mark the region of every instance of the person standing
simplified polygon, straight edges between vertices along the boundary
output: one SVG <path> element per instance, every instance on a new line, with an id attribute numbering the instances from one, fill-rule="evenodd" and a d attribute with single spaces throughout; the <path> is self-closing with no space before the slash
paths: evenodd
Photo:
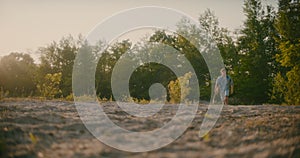
<path id="1" fill-rule="evenodd" d="M 226 74 L 226 70 L 227 69 L 223 68 L 220 70 L 220 74 L 222 74 L 217 78 L 215 86 L 215 94 L 217 94 L 219 92 L 221 99 L 224 105 L 228 105 L 228 100 L 229 94 L 232 94 L 233 92 L 233 81 L 230 76 Z"/>

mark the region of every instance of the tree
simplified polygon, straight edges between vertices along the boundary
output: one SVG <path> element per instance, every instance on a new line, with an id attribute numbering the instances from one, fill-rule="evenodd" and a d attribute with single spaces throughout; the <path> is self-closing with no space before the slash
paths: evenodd
<path id="1" fill-rule="evenodd" d="M 211 51 L 206 49 L 211 44 L 206 42 L 209 41 L 215 42 L 219 49 L 226 67 L 232 71 L 234 66 L 237 62 L 236 54 L 237 54 L 234 42 L 230 35 L 230 31 L 226 29 L 219 26 L 219 22 L 217 18 L 212 11 L 208 10 L 201 14 L 198 20 L 201 27 L 200 29 L 189 21 L 188 19 L 183 19 L 178 23 L 176 33 L 171 34 L 163 31 L 157 31 L 150 37 L 150 41 L 160 42 L 161 43 L 166 44 L 176 49 L 180 52 L 189 60 L 195 71 L 199 82 L 199 86 L 201 94 L 200 98 L 204 100 L 209 100 L 211 90 L 210 87 L 213 82 L 211 82 L 211 77 L 207 65 L 206 61 L 204 59 L 203 54 L 206 54 L 207 59 L 213 61 L 218 61 L 216 56 Z M 206 34 L 210 35 L 212 39 L 208 40 Z M 207 51 L 199 52 L 198 48 L 202 49 Z M 216 68 L 214 72 L 219 72 L 219 68 Z"/>
<path id="2" fill-rule="evenodd" d="M 55 97 L 60 97 L 60 96 L 62 92 L 59 87 L 59 85 L 61 81 L 62 73 L 56 73 L 52 74 L 46 74 L 43 80 L 38 84 L 37 83 L 37 88 L 41 96 L 46 98 L 49 99 L 53 99 Z"/>
<path id="3" fill-rule="evenodd" d="M 191 90 L 189 87 L 189 80 L 191 79 L 192 75 L 192 73 L 190 72 L 188 73 L 187 73 L 183 76 L 180 77 L 174 81 L 171 81 L 168 85 L 170 96 L 170 102 L 173 103 L 180 103 L 182 101 L 187 101 L 187 97 L 189 94 Z"/>
<path id="4" fill-rule="evenodd" d="M 8 96 L 11 97 L 24 97 L 31 96 L 35 94 L 36 88 L 34 81 L 35 76 L 34 72 L 36 71 L 36 66 L 33 59 L 29 54 L 19 53 L 10 53 L 10 54 L 1 58 L 0 63 L 0 89 L 5 92 L 7 91 L 9 92 Z"/>
<path id="5" fill-rule="evenodd" d="M 207 33 L 211 35 L 214 41 L 217 45 L 224 62 L 225 67 L 227 68 L 228 72 L 232 72 L 237 63 L 237 52 L 235 44 L 235 43 L 230 34 L 232 33 L 226 28 L 220 27 L 218 18 L 216 17 L 212 11 L 208 9 L 198 18 L 199 22 L 203 28 Z"/>
<path id="6" fill-rule="evenodd" d="M 276 59 L 282 67 L 278 73 L 274 80 L 274 86 L 272 96 L 273 100 L 277 101 L 278 104 L 284 102 L 291 105 L 299 105 L 300 103 L 300 70 L 300 8 L 300 0 L 279 0 L 279 6 L 277 18 L 276 23 L 276 28 L 280 35 L 276 40 L 278 47 L 281 52 L 276 55 Z"/>
<path id="7" fill-rule="evenodd" d="M 85 42 L 82 42 L 81 46 L 77 54 L 77 57 L 74 64 L 73 68 L 73 72 L 72 76 L 74 84 L 78 84 L 72 88 L 78 88 L 72 90 L 78 92 L 75 94 L 80 96 L 85 95 L 89 95 L 89 96 L 94 94 L 95 88 L 91 83 L 95 83 L 97 89 L 100 84 L 99 79 L 93 80 L 95 77 L 96 68 L 97 62 L 99 58 L 99 54 L 103 47 L 104 42 L 100 41 L 95 45 L 93 46 L 88 43 L 88 41 L 83 41 Z"/>
<path id="8" fill-rule="evenodd" d="M 43 80 L 44 76 L 48 74 L 60 73 L 62 74 L 61 81 L 59 87 L 62 92 L 62 96 L 65 97 L 71 94 L 72 92 L 72 73 L 75 57 L 78 51 L 81 41 L 80 37 L 79 36 L 79 40 L 76 41 L 72 36 L 67 36 L 69 37 L 63 37 L 58 43 L 54 42 L 49 45 L 45 47 L 40 48 L 41 58 L 40 56 L 41 62 L 39 66 L 38 75 L 37 81 L 38 80 Z"/>
<path id="9" fill-rule="evenodd" d="M 275 61 L 274 57 L 276 52 L 276 49 L 274 39 L 274 35 L 276 35 L 276 31 L 273 26 L 275 14 L 272 7 L 268 6 L 264 8 L 259 0 L 246 0 L 244 4 L 244 12 L 247 18 L 244 23 L 244 27 L 241 31 L 241 35 L 238 40 L 238 63 L 234 70 L 234 77 L 236 81 L 235 84 L 237 96 L 243 104 L 257 104 L 266 103 L 269 99 L 269 92 L 271 88 L 272 78 L 274 75 L 274 66 Z"/>
<path id="10" fill-rule="evenodd" d="M 189 61 L 196 73 L 199 83 L 198 85 L 201 93 L 200 99 L 206 100 L 209 99 L 210 95 L 210 77 L 207 65 L 203 57 L 199 52 L 195 45 L 193 44 L 197 43 L 201 43 L 200 40 L 201 40 L 205 41 L 200 37 L 199 38 L 200 33 L 198 29 L 187 21 L 185 20 L 187 19 L 182 19 L 182 20 L 178 25 L 178 29 L 176 33 L 171 34 L 161 30 L 157 31 L 150 37 L 150 41 L 164 44 L 168 45 L 172 47 L 178 51 Z M 191 37 L 189 38 L 196 40 L 194 41 L 190 41 L 185 38 L 186 37 Z M 169 82 L 174 79 L 173 78 L 169 78 Z"/>
<path id="11" fill-rule="evenodd" d="M 99 55 L 99 59 L 96 70 L 96 77 L 95 75 L 96 81 L 96 87 L 97 95 L 101 98 L 105 98 L 107 99 L 112 97 L 111 82 L 111 77 L 114 66 L 122 55 L 129 50 L 132 44 L 129 40 L 123 40 L 123 41 L 115 43 L 110 47 L 100 54 L 97 55 Z"/>
<path id="12" fill-rule="evenodd" d="M 130 78 L 129 86 L 130 90 L 131 96 L 140 100 L 150 100 L 149 90 L 152 85 L 156 83 L 160 83 L 167 89 L 168 84 L 171 80 L 175 80 L 176 76 L 169 66 L 161 64 L 152 62 L 148 63 L 144 62 L 150 59 L 156 59 L 163 63 L 169 62 L 171 66 L 175 67 L 174 62 L 172 65 L 172 60 L 170 56 L 175 50 L 170 50 L 170 47 L 167 48 L 155 42 L 149 42 L 148 39 L 144 39 L 143 41 L 135 45 L 130 53 L 126 59 L 130 59 L 137 68 L 133 73 Z M 169 94 L 167 90 L 167 100 L 169 100 Z M 168 49 L 169 51 L 165 50 Z"/>

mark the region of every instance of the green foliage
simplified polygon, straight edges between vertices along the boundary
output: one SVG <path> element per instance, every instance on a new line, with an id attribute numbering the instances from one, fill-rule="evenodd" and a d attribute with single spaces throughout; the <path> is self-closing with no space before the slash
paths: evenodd
<path id="1" fill-rule="evenodd" d="M 285 41 L 289 41 L 294 44 L 299 42 L 300 32 L 299 33 L 300 25 L 299 21 L 300 9 L 299 11 L 300 5 L 300 1 L 298 0 L 279 0 L 278 13 L 277 12 L 278 16 L 276 22 L 276 27 L 280 35 L 280 40 Z"/>
<path id="2" fill-rule="evenodd" d="M 53 99 L 55 97 L 60 97 L 60 96 L 62 92 L 59 87 L 61 81 L 62 75 L 62 73 L 56 73 L 52 74 L 46 74 L 44 78 L 37 86 L 37 88 L 39 92 L 41 95 L 42 96 L 48 99 Z"/>
<path id="3" fill-rule="evenodd" d="M 74 82 L 77 82 L 76 79 L 79 80 L 80 84 L 75 87 L 79 89 L 74 89 L 74 91 L 80 92 L 83 94 L 77 94 L 78 96 L 87 95 L 94 95 L 95 87 L 97 91 L 99 87 L 99 83 L 102 82 L 98 76 L 100 72 L 98 71 L 99 67 L 97 68 L 96 77 L 96 82 L 93 80 L 96 76 L 90 75 L 93 73 L 85 73 L 88 72 L 95 72 L 96 70 L 97 61 L 99 58 L 99 52 L 102 48 L 103 47 L 103 43 L 102 42 L 98 42 L 96 46 L 93 46 L 89 45 L 87 41 L 84 41 L 81 46 L 77 55 L 76 61 L 73 67 L 73 71 L 72 76 L 74 80 L 75 78 Z M 92 83 L 95 82 L 96 87 L 95 86 L 91 86 L 90 83 Z M 82 73 L 84 74 L 79 74 Z M 103 75 L 105 74 L 100 74 Z"/>
<path id="4" fill-rule="evenodd" d="M 300 73 L 300 67 L 298 66 L 294 66 L 291 70 L 286 73 L 287 79 L 286 88 L 287 86 L 287 92 L 286 90 L 284 94 L 285 102 L 289 105 L 300 105 L 300 76 L 299 71 Z"/>
<path id="5" fill-rule="evenodd" d="M 188 101 L 187 98 L 187 97 L 189 94 L 191 89 L 189 83 L 190 78 L 191 80 L 192 74 L 190 71 L 189 73 L 187 73 L 183 76 L 180 77 L 174 81 L 171 81 L 168 86 L 169 91 L 170 95 L 170 102 L 173 103 L 180 103 L 181 99 L 183 102 Z"/>
<path id="6" fill-rule="evenodd" d="M 237 56 L 238 60 L 237 65 L 235 66 L 231 75 L 235 81 L 236 93 L 235 97 L 239 98 L 241 104 L 259 104 L 266 103 L 269 99 L 269 92 L 271 88 L 272 83 L 272 79 L 275 73 L 276 62 L 274 57 L 277 52 L 274 40 L 276 33 L 274 26 L 275 13 L 271 6 L 263 7 L 259 0 L 246 0 L 244 6 L 244 12 L 247 18 L 244 23 L 244 27 L 241 31 L 241 35 L 238 39 L 238 52 Z"/>
<path id="7" fill-rule="evenodd" d="M 67 101 L 74 101 L 73 93 L 72 93 L 69 95 L 65 98 Z"/>
<path id="8" fill-rule="evenodd" d="M 79 102 L 93 102 L 97 101 L 96 98 L 92 97 L 94 96 L 87 95 L 83 95 L 81 96 L 77 96 L 74 98 L 73 99 Z"/>
<path id="9" fill-rule="evenodd" d="M 237 49 L 235 45 L 234 41 L 231 36 L 231 32 L 228 29 L 220 27 L 218 19 L 211 10 L 208 9 L 198 18 L 199 22 L 205 31 L 211 35 L 214 41 L 217 45 L 220 51 L 220 53 L 223 58 L 224 64 L 228 71 L 232 71 L 238 60 L 237 57 Z"/>
<path id="10" fill-rule="evenodd" d="M 290 41 L 280 41 L 279 44 L 279 48 L 281 51 L 281 53 L 280 54 L 276 54 L 276 58 L 281 65 L 281 66 L 286 67 L 292 67 L 296 65 L 299 65 L 300 61 L 300 52 L 299 54 L 300 48 L 300 38 L 297 43 L 293 43 Z"/>
<path id="11" fill-rule="evenodd" d="M 31 96 L 35 93 L 36 89 L 34 81 L 36 66 L 33 59 L 32 58 L 29 54 L 17 53 L 10 53 L 10 54 L 1 58 L 0 63 L 0 88 L 3 96 L 4 93 L 6 97 L 24 97 Z"/>
<path id="12" fill-rule="evenodd" d="M 97 65 L 95 79 L 96 77 L 95 87 L 96 85 L 96 91 L 99 98 L 111 98 L 112 94 L 111 85 L 111 77 L 113 69 L 116 63 L 123 54 L 129 50 L 132 44 L 129 40 L 123 40 L 125 41 L 118 42 L 114 44 L 103 52 L 102 54 L 99 54 L 99 60 Z"/>
<path id="13" fill-rule="evenodd" d="M 276 22 L 276 28 L 280 35 L 276 40 L 280 53 L 276 54 L 276 59 L 280 64 L 282 66 L 274 79 L 273 85 L 272 98 L 276 103 L 286 103 L 290 105 L 299 105 L 300 103 L 300 70 L 300 25 L 300 21 L 299 17 L 300 13 L 300 0 L 293 1 L 285 0 L 280 0 L 279 5 L 278 16 Z"/>
<path id="14" fill-rule="evenodd" d="M 5 98 L 9 95 L 9 91 L 4 91 L 3 87 L 1 87 L 0 90 L 0 100 L 1 100 Z"/>
<path id="15" fill-rule="evenodd" d="M 155 63 L 142 63 L 143 59 L 154 57 L 161 60 L 171 61 L 171 54 L 165 53 L 157 54 L 153 53 L 165 51 L 161 44 L 169 46 L 180 53 L 177 57 L 185 57 L 192 65 L 199 81 L 198 85 L 192 85 L 191 87 L 199 86 L 202 101 L 210 99 L 211 87 L 215 80 L 211 78 L 202 52 L 200 53 L 197 48 L 203 46 L 207 46 L 207 40 L 201 35 L 209 33 L 220 51 L 224 64 L 235 83 L 235 95 L 231 98 L 231 103 L 240 104 L 282 103 L 291 105 L 300 104 L 300 87 L 299 83 L 300 77 L 300 18 L 300 0 L 279 0 L 278 13 L 270 6 L 263 6 L 260 0 L 244 0 L 244 12 L 246 17 L 243 28 L 234 34 L 225 28 L 220 27 L 218 19 L 210 9 L 199 16 L 198 21 L 203 29 L 199 29 L 185 18 L 178 23 L 176 32 L 167 32 L 163 30 L 156 30 L 153 34 L 134 45 L 128 40 L 116 42 L 103 51 L 105 42 L 100 41 L 94 47 L 80 37 L 76 40 L 71 36 L 63 37 L 60 41 L 52 43 L 39 49 L 40 57 L 40 63 L 36 64 L 30 55 L 21 53 L 12 53 L 0 59 L 0 99 L 7 97 L 26 97 L 36 95 L 40 95 L 49 99 L 59 97 L 64 97 L 68 100 L 73 100 L 72 85 L 72 78 L 79 78 L 83 81 L 77 88 L 85 90 L 82 95 L 76 96 L 84 100 L 91 100 L 95 90 L 99 100 L 114 100 L 111 88 L 111 76 L 116 63 L 125 56 L 129 57 L 124 63 L 118 76 L 123 76 L 128 68 L 128 63 L 136 63 L 137 68 L 132 74 L 129 81 L 130 97 L 126 95 L 125 100 L 130 99 L 140 103 L 149 103 L 149 88 L 155 83 L 160 83 L 168 89 L 167 98 L 170 102 L 177 103 L 182 99 L 188 99 L 188 93 L 193 94 L 193 89 L 188 89 L 186 84 L 181 85 L 185 88 L 180 89 L 180 80 L 183 84 L 190 79 L 189 75 L 182 73 L 183 76 L 177 79 L 175 74 L 166 66 Z M 82 72 L 95 72 L 95 76 L 78 75 L 77 71 Z M 207 59 L 214 61 L 217 56 L 207 51 Z M 81 56 L 77 61 L 78 65 L 74 65 L 75 55 Z M 95 77 L 95 86 L 87 87 L 92 81 Z M 173 67 L 180 69 L 179 63 L 172 63 Z M 184 92 L 181 96 L 180 91 Z"/>
<path id="16" fill-rule="evenodd" d="M 271 101 L 275 103 L 283 103 L 284 101 L 284 94 L 287 89 L 285 80 L 281 74 L 280 73 L 276 73 L 278 74 L 274 77 L 273 87 L 272 92 Z"/>
<path id="17" fill-rule="evenodd" d="M 171 80 L 176 78 L 175 74 L 168 68 L 167 67 L 160 64 L 154 63 L 148 63 L 150 64 L 145 64 L 137 68 L 133 73 L 130 78 L 129 88 L 130 90 L 131 96 L 139 100 L 150 100 L 150 97 L 148 91 L 151 85 L 155 83 L 160 83 L 165 87 L 169 86 L 168 85 L 168 84 Z"/>
<path id="18" fill-rule="evenodd" d="M 180 52 L 190 63 L 193 67 L 199 81 L 199 86 L 201 93 L 201 97 L 199 98 L 205 100 L 209 99 L 210 95 L 210 77 L 209 73 L 208 68 L 203 57 L 195 46 L 194 44 L 197 43 L 201 43 L 200 41 L 206 41 L 200 37 L 200 30 L 196 29 L 193 25 L 183 19 L 183 21 L 177 26 L 179 27 L 178 32 L 180 33 L 168 34 L 163 31 L 158 31 L 150 37 L 150 41 L 162 43 L 170 46 L 174 48 Z M 194 39 L 200 40 L 198 41 L 188 41 L 185 37 L 190 37 Z M 174 76 L 169 76 L 169 81 L 174 80 Z M 167 73 L 164 74 L 168 75 Z M 184 37 L 182 35 L 186 36 Z M 190 42 L 195 42 L 193 43 Z"/>
<path id="19" fill-rule="evenodd" d="M 83 40 L 79 38 L 77 41 L 71 36 L 66 36 L 68 37 L 63 37 L 58 43 L 54 42 L 47 46 L 39 49 L 41 56 L 40 58 L 41 62 L 38 71 L 36 81 L 43 80 L 44 76 L 47 74 L 61 73 L 61 81 L 59 84 L 59 88 L 60 88 L 62 92 L 62 96 L 65 97 L 72 93 L 72 73 L 74 62 L 75 57 L 80 46 Z"/>

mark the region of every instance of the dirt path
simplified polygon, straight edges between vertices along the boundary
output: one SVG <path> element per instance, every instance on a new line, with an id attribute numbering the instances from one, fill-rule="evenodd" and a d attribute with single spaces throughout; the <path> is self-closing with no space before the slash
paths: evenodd
<path id="1" fill-rule="evenodd" d="M 196 117 L 190 126 L 184 134 L 174 142 L 165 147 L 154 151 L 142 153 L 131 153 L 120 151 L 105 145 L 92 136 L 82 123 L 78 115 L 74 104 L 70 102 L 29 100 L 11 101 L 0 101 L 0 157 L 109 157 L 132 157 L 136 158 L 145 157 L 207 157 L 293 157 L 300 157 L 300 106 L 273 106 L 269 105 L 249 106 L 227 106 L 223 108 L 221 115 L 214 127 L 206 137 L 202 138 L 198 138 L 198 131 L 204 115 L 207 109 L 207 105 L 200 105 Z M 166 121 L 170 120 L 174 113 L 174 105 L 169 105 L 163 108 L 160 114 L 164 119 L 158 119 L 150 118 L 146 120 L 135 120 L 127 119 L 128 115 L 112 103 L 105 103 L 104 107 L 109 116 L 115 123 L 130 129 L 145 131 L 154 129 L 159 127 Z"/>

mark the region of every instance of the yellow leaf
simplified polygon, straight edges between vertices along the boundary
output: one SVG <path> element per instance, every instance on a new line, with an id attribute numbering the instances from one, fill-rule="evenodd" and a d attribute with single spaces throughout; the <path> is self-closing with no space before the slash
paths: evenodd
<path id="1" fill-rule="evenodd" d="M 207 133 L 204 137 L 203 135 L 203 139 L 206 143 L 207 142 L 210 140 L 210 135 Z"/>
<path id="2" fill-rule="evenodd" d="M 35 144 L 36 144 L 38 140 L 36 136 L 34 136 L 30 131 L 29 135 L 30 139 L 34 145 Z"/>

